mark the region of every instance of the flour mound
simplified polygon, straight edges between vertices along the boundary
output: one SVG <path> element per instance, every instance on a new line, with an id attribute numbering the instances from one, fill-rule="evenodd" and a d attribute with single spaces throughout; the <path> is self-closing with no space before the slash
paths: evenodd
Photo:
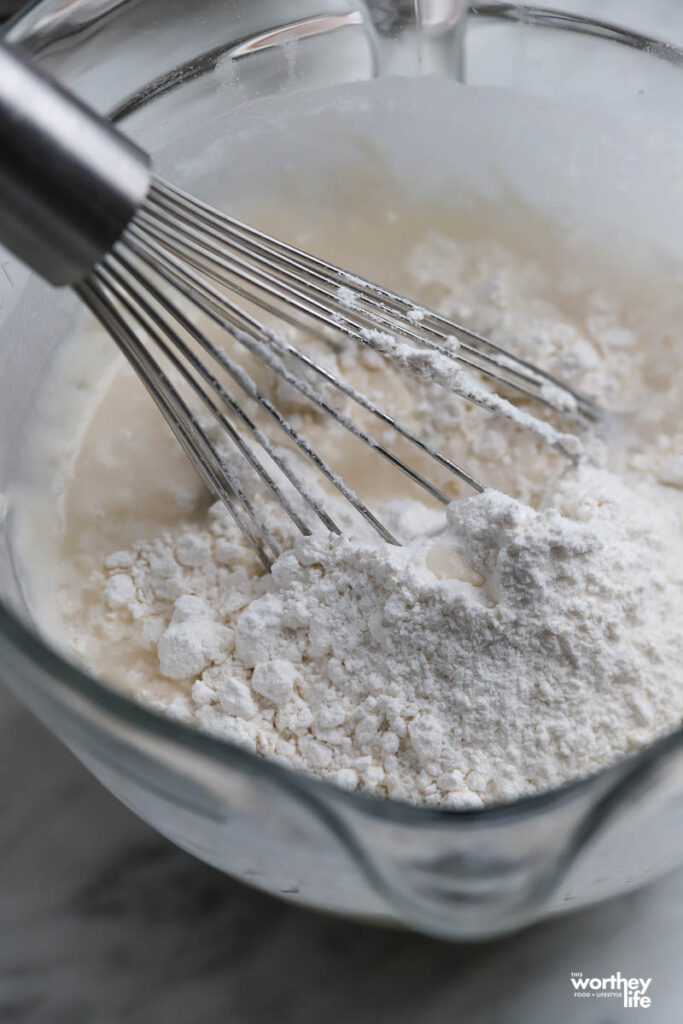
<path id="1" fill-rule="evenodd" d="M 451 504 L 445 514 L 418 515 L 421 506 L 409 501 L 394 502 L 382 510 L 390 528 L 414 534 L 400 549 L 369 540 L 322 535 L 296 540 L 264 577 L 222 566 L 216 553 L 238 542 L 231 521 L 220 506 L 213 507 L 211 527 L 181 540 L 138 545 L 127 555 L 126 586 L 117 585 L 116 594 L 134 593 L 127 610 L 143 623 L 168 607 L 168 593 L 178 593 L 168 623 L 154 643 L 160 676 L 188 680 L 187 692 L 160 706 L 210 732 L 340 783 L 396 798 L 456 806 L 473 806 L 509 799 L 589 773 L 638 748 L 681 721 L 683 699 L 677 677 L 683 656 L 683 546 L 674 516 L 605 471 L 584 466 L 565 475 L 553 489 L 552 506 L 534 510 L 494 490 Z M 208 552 L 198 565 L 188 550 Z"/>

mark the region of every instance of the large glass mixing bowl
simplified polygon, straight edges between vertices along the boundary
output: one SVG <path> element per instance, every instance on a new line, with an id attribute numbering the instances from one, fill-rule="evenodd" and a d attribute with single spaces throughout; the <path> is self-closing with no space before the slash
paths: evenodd
<path id="1" fill-rule="evenodd" d="M 572 907 L 593 902 L 641 884 L 683 861 L 683 732 L 678 732 L 609 770 L 554 791 L 490 809 L 458 812 L 409 806 L 342 791 L 156 715 L 97 682 L 59 656 L 34 630 L 12 564 L 12 489 L 19 449 L 52 348 L 67 329 L 74 301 L 37 283 L 13 258 L 0 252 L 0 492 L 9 495 L 0 537 L 0 674 L 19 696 L 115 795 L 172 841 L 234 877 L 303 905 L 378 921 L 397 922 L 449 939 L 492 936 Z M 42 0 L 11 26 L 8 33 L 94 106 L 115 117 L 154 154 L 175 133 L 177 112 L 207 122 L 219 105 L 265 95 L 387 75 L 432 73 L 611 107 L 645 94 L 650 114 L 682 105 L 681 52 L 673 45 L 584 16 L 589 0 L 566 13 L 506 3 L 479 4 L 467 12 L 463 0 L 288 0 Z M 238 88 L 229 75 L 214 72 L 228 60 L 239 63 Z"/>

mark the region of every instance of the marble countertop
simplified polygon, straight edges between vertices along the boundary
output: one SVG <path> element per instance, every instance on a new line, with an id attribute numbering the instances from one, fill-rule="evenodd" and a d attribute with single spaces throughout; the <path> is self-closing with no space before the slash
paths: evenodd
<path id="1" fill-rule="evenodd" d="M 175 848 L 121 806 L 4 689 L 0 688 L 0 773 L 3 809 L 0 818 L 0 1020 L 5 1024 L 205 1024 L 226 1020 L 233 1024 L 383 1024 L 447 1024 L 543 1024 L 555 1018 L 563 1024 L 619 1024 L 622 1020 L 669 1024 L 681 1017 L 683 982 L 679 954 L 683 931 L 683 872 L 622 898 L 501 940 L 480 945 L 449 945 L 402 932 L 370 927 L 306 912 L 241 886 Z M 649 1010 L 624 1010 L 615 1000 L 575 999 L 570 994 L 570 971 L 602 976 L 618 970 L 627 975 L 651 974 L 653 1005 Z"/>

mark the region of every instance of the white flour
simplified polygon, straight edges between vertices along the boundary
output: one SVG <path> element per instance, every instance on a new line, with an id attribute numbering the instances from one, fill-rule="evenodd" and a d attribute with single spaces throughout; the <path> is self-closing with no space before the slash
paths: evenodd
<path id="1" fill-rule="evenodd" d="M 504 799 L 592 771 L 648 741 L 680 716 L 682 701 L 679 667 L 683 658 L 683 544 L 670 542 L 679 530 L 677 518 L 628 490 L 607 472 L 584 468 L 573 472 L 557 486 L 554 508 L 537 512 L 495 491 L 450 505 L 445 526 L 432 515 L 430 527 L 401 548 L 325 536 L 298 540 L 265 578 L 251 578 L 222 564 L 233 559 L 234 527 L 221 506 L 213 506 L 210 528 L 180 538 L 136 546 L 106 584 L 109 604 L 139 618 L 156 648 L 161 675 L 174 679 L 197 677 L 190 692 L 162 705 L 169 713 L 261 752 L 281 757 L 299 768 L 328 775 L 341 784 L 413 800 L 471 805 Z M 398 502 L 384 514 L 391 527 L 404 537 L 423 510 L 411 502 Z M 174 610 L 165 630 L 156 616 L 175 597 Z M 438 580 L 430 565 L 453 576 Z"/>
<path id="2" fill-rule="evenodd" d="M 87 538 L 89 575 L 63 588 L 70 645 L 87 664 L 106 675 L 123 650 L 127 655 L 114 674 L 137 698 L 183 721 L 346 786 L 425 803 L 474 806 L 505 800 L 596 770 L 680 724 L 683 713 L 683 534 L 682 525 L 683 439 L 663 429 L 667 403 L 659 393 L 662 424 L 627 460 L 627 474 L 559 459 L 543 442 L 434 385 L 416 381 L 413 420 L 427 439 L 443 448 L 455 437 L 455 456 L 479 478 L 523 497 L 516 501 L 495 490 L 454 502 L 443 514 L 408 498 L 379 503 L 379 515 L 404 546 L 391 547 L 357 530 L 340 500 L 325 498 L 328 509 L 345 524 L 345 540 L 323 533 L 303 539 L 282 524 L 274 526 L 286 549 L 265 577 L 222 506 L 185 511 L 180 495 L 176 522 L 165 525 L 163 508 L 146 537 L 104 558 L 100 541 Z M 494 245 L 458 244 L 436 236 L 414 248 L 408 265 L 414 291 L 438 288 L 441 310 L 508 344 L 604 403 L 640 406 L 650 392 L 637 336 L 613 300 L 594 291 L 574 319 L 535 292 L 544 288 L 542 271 Z M 353 385 L 374 395 L 386 376 L 379 356 L 348 347 L 327 361 L 333 372 L 354 372 Z M 296 397 L 282 390 L 277 394 L 291 416 L 303 416 Z M 591 441 L 594 456 L 602 458 L 605 446 Z M 340 433 L 319 440 L 339 447 Z M 134 439 L 133 410 L 126 428 Z M 672 385 L 679 367 L 670 361 Z"/>

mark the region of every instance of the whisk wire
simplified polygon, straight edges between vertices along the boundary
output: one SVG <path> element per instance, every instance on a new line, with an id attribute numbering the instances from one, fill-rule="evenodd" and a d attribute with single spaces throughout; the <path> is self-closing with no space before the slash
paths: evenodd
<path id="1" fill-rule="evenodd" d="M 301 497 L 318 516 L 329 531 L 340 534 L 340 529 L 318 501 L 308 491 L 286 459 L 276 450 L 262 431 L 247 414 L 234 397 L 188 346 L 180 341 L 180 348 L 183 355 L 207 384 L 216 392 L 230 409 L 243 423 L 266 453 L 297 491 Z M 178 306 L 170 301 L 147 276 L 144 282 L 144 287 L 157 303 L 209 354 L 221 364 L 240 385 L 251 398 L 257 398 L 256 386 L 245 370 L 232 360 L 225 351 L 212 344 L 196 326 L 190 322 Z M 263 467 L 253 466 L 275 496 L 284 502 L 283 506 L 302 533 L 307 534 L 311 531 L 296 513 L 288 507 L 280 489 L 271 477 L 262 475 Z M 117 259 L 133 278 L 137 271 L 128 258 L 118 253 Z"/>
<path id="2" fill-rule="evenodd" d="M 271 236 L 203 203 L 162 179 L 157 179 L 150 195 L 151 206 L 164 215 L 164 222 L 182 221 L 185 228 L 199 238 L 203 232 L 219 243 L 219 256 L 227 245 L 237 248 L 235 237 L 249 242 L 238 247 L 241 256 L 250 260 L 261 259 L 268 269 L 273 269 L 281 261 L 301 275 L 297 279 L 300 284 L 310 284 L 305 275 L 311 276 L 326 287 L 324 294 L 339 303 L 339 289 L 351 290 L 355 301 L 362 299 L 371 305 L 370 316 L 378 309 L 382 315 L 397 310 L 401 319 L 381 317 L 375 322 L 415 342 L 426 341 L 421 335 L 407 327 L 406 320 L 443 342 L 456 337 L 460 342 L 460 352 L 450 351 L 447 346 L 437 346 L 436 350 L 484 374 L 493 375 L 487 366 L 465 360 L 464 352 L 513 373 L 528 384 L 542 386 L 544 381 L 575 401 L 580 411 L 587 415 L 599 412 L 586 397 L 552 374 L 519 356 L 511 354 L 506 348 L 459 323 L 451 321 L 442 315 L 418 306 L 391 290 L 350 274 L 331 263 Z M 539 393 L 521 391 L 550 408 L 556 407 Z M 496 380 L 513 388 L 518 387 L 514 382 L 498 376 Z M 463 337 L 472 341 L 472 346 L 462 342 Z"/>
<path id="3" fill-rule="evenodd" d="M 584 456 L 580 439 L 528 410 L 530 401 L 576 422 L 599 417 L 600 412 L 589 400 L 546 371 L 449 318 L 222 213 L 154 175 L 149 155 L 33 65 L 27 56 L 0 41 L 0 138 L 12 142 L 0 150 L 0 211 L 0 239 L 51 285 L 73 287 L 126 356 L 205 482 L 226 507 L 266 568 L 279 553 L 279 531 L 287 525 L 259 507 L 251 479 L 258 480 L 300 534 L 310 533 L 310 511 L 333 533 L 341 532 L 314 483 L 294 469 L 287 454 L 273 444 L 247 398 L 286 439 L 388 544 L 399 541 L 311 445 L 298 426 L 319 411 L 440 503 L 447 503 L 453 476 L 482 492 L 483 484 L 330 368 L 325 356 L 303 351 L 298 340 L 301 330 L 323 341 L 332 351 L 345 357 L 349 340 L 373 353 L 377 367 L 390 363 L 421 381 L 418 401 L 429 401 L 436 385 L 509 421 L 576 463 Z M 245 352 L 301 396 L 303 413 L 286 417 L 239 362 Z M 405 461 L 418 453 L 450 475 L 443 488 Z M 201 319 L 227 336 L 228 347 L 212 342 Z M 297 328 L 293 345 L 279 329 L 283 323 Z M 406 441 L 406 460 L 391 449 Z M 389 429 L 376 438 L 377 423 Z"/>
<path id="4" fill-rule="evenodd" d="M 338 295 L 281 270 L 279 277 L 260 269 L 259 264 L 265 263 L 246 247 L 237 245 L 230 239 L 230 244 L 242 256 L 226 258 L 224 238 L 222 249 L 218 249 L 205 235 L 184 222 L 182 232 L 173 229 L 163 217 L 163 226 L 148 216 L 141 216 L 140 222 L 148 232 L 198 269 L 203 269 L 250 301 L 281 317 L 279 309 L 263 302 L 264 293 L 283 305 L 313 319 L 329 330 L 337 331 L 355 341 L 383 354 L 388 354 L 377 345 L 372 332 L 378 330 L 394 337 L 402 337 L 416 345 L 425 347 L 454 362 L 481 373 L 497 383 L 511 388 L 520 394 L 552 409 L 554 405 L 539 392 L 535 392 L 490 367 L 500 365 L 498 360 L 459 342 L 457 352 L 447 348 L 449 337 L 432 329 L 431 333 L 447 344 L 439 343 L 409 329 L 397 319 L 354 305 L 353 312 L 341 311 Z M 540 382 L 513 365 L 505 368 L 532 385 Z M 250 288 L 239 287 L 238 282 L 246 283 Z M 290 280 L 297 281 L 297 288 L 290 284 Z M 272 272 L 272 261 L 266 265 Z M 331 302 L 336 308 L 330 312 Z"/>
<path id="5" fill-rule="evenodd" d="M 211 307 L 222 316 L 229 315 L 233 326 L 256 335 L 276 346 L 284 353 L 294 358 L 320 377 L 328 384 L 377 417 L 475 490 L 483 492 L 484 486 L 462 468 L 425 441 L 396 419 L 384 411 L 363 394 L 289 343 L 282 336 L 271 330 L 231 302 L 196 275 L 189 272 L 184 262 L 179 259 L 172 260 L 164 250 L 152 244 L 137 232 L 133 230 L 138 246 L 148 249 L 157 261 L 171 271 L 176 287 L 180 287 L 180 279 L 184 280 L 190 289 L 197 289 L 189 298 L 199 301 L 197 297 L 200 293 Z M 308 397 L 335 418 L 355 435 L 365 440 L 356 424 L 341 418 L 339 412 L 320 399 L 318 395 L 307 393 Z M 441 492 L 437 492 L 425 478 L 415 474 L 414 481 L 446 504 L 450 499 Z M 368 443 L 375 450 L 382 453 L 382 446 L 371 438 Z M 300 380 L 291 378 L 287 381 L 300 391 Z M 414 472 L 409 467 L 401 465 L 401 470 L 410 474 Z M 226 326 L 222 319 L 219 325 Z M 238 339 L 245 345 L 245 339 Z M 386 453 L 394 460 L 392 453 Z"/>
<path id="6" fill-rule="evenodd" d="M 207 436 L 193 413 L 167 378 L 160 366 L 138 341 L 129 326 L 116 309 L 114 296 L 96 278 L 92 277 L 75 286 L 82 300 L 105 327 L 133 367 L 169 425 L 180 444 L 210 489 L 226 507 L 239 528 L 252 545 L 260 560 L 267 570 L 273 561 L 265 551 L 258 516 L 244 493 L 238 480 Z M 279 550 L 271 538 L 269 545 L 273 556 L 277 557 Z M 240 501 L 248 515 L 248 520 L 239 510 L 234 498 Z"/>
<path id="7" fill-rule="evenodd" d="M 168 265 L 172 262 L 160 252 L 155 252 L 155 269 L 180 291 L 187 299 L 192 301 L 235 339 L 298 390 L 375 450 L 381 451 L 376 442 L 330 405 L 311 387 L 292 375 L 277 358 L 262 345 L 254 335 L 249 334 L 224 317 L 220 311 L 223 303 L 230 309 L 232 304 L 208 285 L 181 266 L 177 273 Z M 277 411 L 270 401 L 264 398 L 260 405 L 273 416 L 279 425 L 328 480 L 385 541 L 392 544 L 400 543 L 380 521 L 308 443 Z M 142 256 L 146 246 L 155 251 L 149 243 L 140 244 L 138 239 L 132 243 L 133 251 Z M 230 373 L 228 362 L 223 351 L 219 349 L 215 354 Z M 388 451 L 387 456 L 399 467 L 405 465 Z M 205 291 L 212 295 L 215 305 L 203 295 Z M 406 464 L 405 473 L 415 474 Z"/>
<path id="8" fill-rule="evenodd" d="M 540 394 L 503 375 L 501 367 L 529 385 L 537 386 L 543 382 L 534 374 L 501 355 L 482 352 L 458 339 L 456 352 L 451 348 L 456 332 L 470 334 L 458 325 L 450 323 L 451 333 L 447 334 L 420 320 L 424 312 L 416 307 L 409 308 L 408 313 L 419 314 L 414 322 L 420 326 L 421 334 L 397 319 L 395 309 L 363 292 L 352 292 L 350 285 L 339 286 L 316 270 L 305 268 L 289 257 L 279 257 L 284 266 L 277 264 L 273 251 L 258 241 L 240 242 L 240 235 L 232 229 L 236 223 L 227 219 L 222 231 L 207 226 L 197 229 L 189 219 L 174 217 L 183 223 L 183 233 L 173 232 L 165 205 L 161 205 L 155 212 L 169 230 L 169 237 L 181 238 L 184 245 L 189 237 L 195 240 L 192 250 L 202 258 L 211 260 L 226 273 L 245 280 L 320 322 L 369 347 L 374 347 L 367 328 L 378 329 L 420 345 L 481 373 L 550 408 L 554 405 Z M 228 262 L 225 258 L 226 242 L 239 256 Z M 245 272 L 246 261 L 257 264 L 259 271 L 248 276 Z M 263 304 L 256 291 L 241 293 L 252 301 Z M 330 303 L 343 308 L 345 312 L 330 313 Z M 345 303 L 340 292 L 352 295 L 352 303 Z M 219 246 L 213 245 L 209 239 L 217 239 Z M 232 279 L 226 276 L 224 283 L 232 284 Z M 148 221 L 149 230 L 156 230 Z"/>
<path id="9" fill-rule="evenodd" d="M 290 503 L 286 496 L 249 446 L 216 404 L 212 397 L 191 373 L 175 352 L 174 347 L 199 376 L 246 425 L 250 426 L 250 421 L 228 390 L 218 381 L 172 328 L 152 308 L 135 282 L 134 269 L 129 266 L 129 281 L 123 279 L 113 260 L 108 256 L 102 276 L 110 285 L 121 302 L 126 305 L 126 287 L 130 291 L 144 317 L 144 322 L 139 320 L 159 347 L 167 359 L 205 405 L 233 443 L 245 458 L 302 534 L 308 535 L 311 531 Z M 174 319 L 182 325 L 183 316 L 178 309 L 169 304 Z M 145 281 L 145 291 L 154 298 L 156 290 L 151 282 Z M 169 339 L 170 345 L 164 339 L 164 335 Z"/>
<path id="10" fill-rule="evenodd" d="M 424 477 L 360 428 L 357 424 L 327 402 L 315 388 L 292 373 L 272 352 L 272 348 L 277 348 L 283 353 L 296 359 L 334 388 L 376 416 L 447 469 L 476 490 L 483 491 L 483 486 L 465 471 L 341 379 L 301 352 L 280 336 L 237 308 L 237 312 L 249 323 L 250 331 L 239 330 L 232 322 L 229 326 L 223 317 L 223 313 L 235 311 L 235 306 L 219 292 L 177 260 L 172 265 L 178 276 L 172 279 L 178 288 L 181 280 L 194 292 L 187 296 L 197 302 L 209 315 L 216 314 L 219 325 L 231 331 L 238 342 L 249 348 L 252 353 L 265 362 L 288 383 L 338 422 L 443 504 L 447 504 L 451 499 Z M 169 261 L 166 255 L 157 248 L 154 259 L 167 266 Z"/>
<path id="11" fill-rule="evenodd" d="M 406 342 L 410 352 L 426 350 L 551 409 L 561 410 L 588 416 L 590 404 L 551 375 L 510 354 L 500 346 L 382 287 L 376 286 L 214 210 L 166 182 L 154 180 L 147 202 L 138 210 L 123 235 L 80 292 L 115 337 L 210 486 L 222 499 L 266 566 L 280 549 L 239 479 L 141 339 L 149 340 L 209 413 L 300 532 L 308 536 L 310 527 L 237 427 L 239 423 L 328 530 L 339 535 L 342 529 L 236 398 L 188 342 L 192 341 L 223 370 L 246 397 L 254 401 L 308 460 L 386 542 L 398 545 L 398 540 L 259 388 L 244 367 L 221 345 L 216 345 L 182 310 L 188 303 L 303 397 L 444 506 L 452 498 L 328 399 L 322 388 L 328 388 L 366 411 L 441 467 L 480 493 L 485 486 L 410 428 L 228 296 L 224 289 L 269 315 L 310 332 L 334 348 L 334 335 L 343 335 L 424 378 L 421 362 L 404 357 L 395 339 Z M 456 373 L 433 378 L 474 403 L 512 418 L 513 408 L 503 399 L 461 382 Z M 563 435 L 520 410 L 521 421 L 566 454 Z"/>

